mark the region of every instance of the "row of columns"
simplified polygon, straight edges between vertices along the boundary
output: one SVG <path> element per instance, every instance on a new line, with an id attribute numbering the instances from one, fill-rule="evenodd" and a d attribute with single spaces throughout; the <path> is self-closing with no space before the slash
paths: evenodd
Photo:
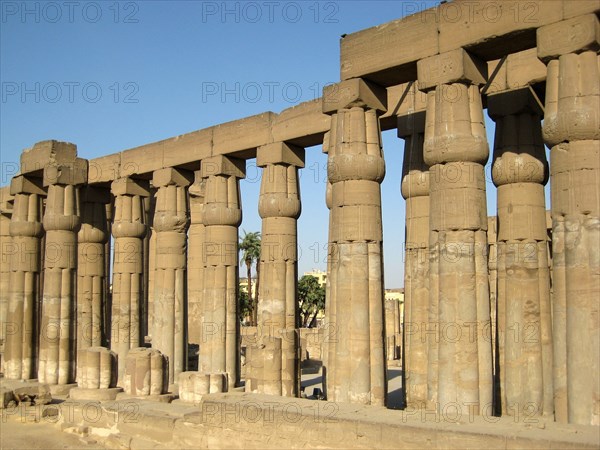
<path id="1" fill-rule="evenodd" d="M 535 414 L 555 414 L 559 421 L 597 425 L 600 397 L 597 383 L 599 356 L 588 352 L 600 345 L 598 323 L 600 178 L 599 81 L 597 16 L 586 15 L 538 29 L 538 57 L 548 65 L 545 112 L 531 87 L 487 95 L 488 111 L 497 125 L 491 177 L 498 188 L 497 282 L 490 290 L 488 255 L 488 225 L 484 166 L 489 156 L 481 93 L 489 84 L 486 65 L 462 48 L 417 62 L 418 82 L 410 86 L 413 102 L 418 89 L 427 96 L 422 111 L 409 110 L 398 118 L 398 135 L 406 140 L 402 193 L 407 202 L 405 351 L 406 391 L 408 404 L 443 412 L 450 404 L 475 414 L 491 413 L 492 408 L 511 415 L 533 404 Z M 238 229 L 242 219 L 239 182 L 245 175 L 244 160 L 215 155 L 202 161 L 198 173 L 166 167 L 151 174 L 156 198 L 149 249 L 149 181 L 126 177 L 112 182 L 114 255 L 110 346 L 121 358 L 144 343 L 143 316 L 150 315 L 149 339 L 168 359 L 168 382 L 173 385 L 187 364 L 186 307 L 194 311 L 192 332 L 200 343 L 200 374 L 224 377 L 223 391 L 239 384 Z M 7 335 L 6 372 L 8 378 L 34 378 L 54 385 L 73 382 L 75 350 L 106 341 L 105 312 L 107 238 L 106 199 L 92 189 L 80 189 L 86 182 L 87 166 L 67 144 L 65 164 L 49 158 L 41 179 L 23 174 L 13 179 L 14 211 L 10 226 L 11 241 L 20 247 L 10 266 L 9 315 L 18 330 Z M 386 109 L 386 89 L 357 78 L 324 89 L 323 112 L 332 116 L 323 146 L 328 155 L 327 205 L 330 211 L 324 378 L 328 400 L 385 406 L 387 395 L 381 203 L 380 185 L 386 173 L 378 118 Z M 252 347 L 249 391 L 298 396 L 297 275 L 297 220 L 300 213 L 298 170 L 304 163 L 303 149 L 281 142 L 257 148 L 257 163 L 263 170 L 259 208 L 263 222 L 260 267 L 259 341 Z M 551 293 L 543 186 L 549 177 L 542 139 L 551 149 L 554 275 Z M 495 292 L 496 327 L 491 326 L 490 291 Z M 494 395 L 494 379 L 499 379 L 500 395 Z"/>
<path id="2" fill-rule="evenodd" d="M 406 140 L 402 192 L 407 202 L 405 285 L 405 347 L 406 395 L 409 406 L 430 408 L 439 411 L 452 404 L 479 413 L 501 412 L 506 415 L 554 415 L 559 422 L 599 425 L 599 400 L 598 369 L 599 328 L 597 295 L 600 290 L 598 213 L 600 209 L 599 147 L 600 127 L 600 82 L 597 32 L 599 19 L 591 13 L 538 29 L 538 57 L 548 65 L 545 110 L 531 86 L 491 94 L 486 98 L 489 115 L 496 122 L 492 174 L 497 190 L 497 256 L 493 262 L 494 276 L 489 278 L 484 168 L 488 156 L 479 86 L 490 85 L 484 64 L 462 49 L 418 61 L 418 88 L 427 95 L 426 108 L 415 106 L 415 86 L 410 86 L 404 101 L 410 104 L 398 118 L 398 135 Z M 544 187 L 549 177 L 544 144 L 551 148 L 552 236 L 553 277 L 551 281 Z M 423 144 L 419 145 L 422 109 L 426 115 Z M 415 232 L 415 225 L 430 232 L 429 240 Z M 423 249 L 429 258 L 417 258 L 415 248 Z M 494 311 L 490 311 L 490 290 L 494 292 Z M 494 378 L 499 385 L 495 391 L 491 385 Z"/>

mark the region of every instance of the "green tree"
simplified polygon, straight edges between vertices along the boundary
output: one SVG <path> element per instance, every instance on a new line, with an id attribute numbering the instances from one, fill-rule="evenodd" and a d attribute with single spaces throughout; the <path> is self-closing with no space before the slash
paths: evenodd
<path id="1" fill-rule="evenodd" d="M 242 290 L 239 290 L 238 300 L 239 304 L 239 308 L 238 313 L 240 322 L 246 317 L 250 315 L 252 311 L 252 307 L 248 293 Z"/>
<path id="2" fill-rule="evenodd" d="M 247 270 L 247 292 L 251 302 L 250 308 L 252 320 L 251 319 L 252 325 L 256 325 L 257 319 L 258 288 L 259 268 L 259 264 L 261 244 L 261 232 L 251 232 L 249 233 L 243 230 L 244 236 L 240 237 L 239 248 L 242 253 L 240 264 L 245 262 Z M 257 283 L 255 291 L 254 299 L 252 299 L 252 265 L 256 262 Z"/>
<path id="3" fill-rule="evenodd" d="M 318 279 L 311 275 L 303 275 L 298 283 L 298 297 L 300 313 L 301 327 L 311 327 L 315 324 L 318 313 L 324 310 L 325 306 L 325 288 L 319 284 Z"/>

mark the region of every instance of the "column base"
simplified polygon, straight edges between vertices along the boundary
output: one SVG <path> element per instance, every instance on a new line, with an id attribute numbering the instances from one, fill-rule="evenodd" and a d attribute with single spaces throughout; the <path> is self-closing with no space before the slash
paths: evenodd
<path id="1" fill-rule="evenodd" d="M 105 401 L 112 401 L 116 399 L 119 393 L 123 392 L 123 389 L 119 387 L 113 388 L 101 388 L 95 389 L 81 388 L 77 387 L 70 390 L 69 394 L 69 398 L 75 400 Z"/>

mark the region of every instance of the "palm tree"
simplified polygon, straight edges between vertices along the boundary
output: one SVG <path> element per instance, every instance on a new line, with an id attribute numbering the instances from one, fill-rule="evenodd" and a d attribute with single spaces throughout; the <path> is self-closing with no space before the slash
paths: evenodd
<path id="1" fill-rule="evenodd" d="M 240 263 L 244 262 L 246 264 L 247 272 L 247 289 L 249 298 L 252 298 L 252 277 L 251 279 L 252 264 L 256 261 L 257 273 L 257 286 L 251 308 L 252 314 L 252 322 L 256 326 L 257 316 L 258 288 L 259 264 L 261 244 L 261 232 L 251 232 L 249 233 L 242 229 L 244 236 L 240 237 L 239 248 L 243 253 Z"/>

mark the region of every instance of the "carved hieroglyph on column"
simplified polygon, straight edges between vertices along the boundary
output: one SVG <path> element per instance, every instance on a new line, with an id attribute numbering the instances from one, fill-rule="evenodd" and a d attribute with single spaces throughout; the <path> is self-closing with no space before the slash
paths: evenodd
<path id="1" fill-rule="evenodd" d="M 600 25 L 597 16 L 589 14 L 542 27 L 537 30 L 538 57 L 547 64 L 546 100 L 543 136 L 546 143 L 551 149 L 550 156 L 553 233 L 553 332 L 554 354 L 554 395 L 556 420 L 563 422 L 600 425 L 600 351 L 600 321 L 598 297 L 600 293 L 600 63 L 598 38 Z"/>
<path id="2" fill-rule="evenodd" d="M 168 380 L 169 384 L 175 383 L 178 374 L 184 371 L 187 365 L 187 338 L 186 334 L 187 320 L 185 313 L 187 291 L 185 286 L 187 261 L 186 257 L 187 229 L 189 225 L 189 214 L 186 188 L 191 183 L 193 174 L 187 171 L 170 168 L 156 170 L 153 175 L 153 185 L 157 189 L 153 227 L 156 239 L 154 286 L 154 317 L 152 345 L 167 358 L 169 370 Z"/>
<path id="3" fill-rule="evenodd" d="M 437 326 L 438 339 L 429 338 L 429 382 L 428 401 L 441 412 L 454 405 L 461 410 L 480 414 L 484 409 L 491 415 L 492 401 L 492 372 L 487 245 L 487 220 L 484 166 L 488 156 L 481 98 L 478 85 L 484 84 L 487 72 L 486 66 L 473 58 L 462 49 L 423 59 L 418 62 L 419 89 L 428 92 L 424 146 L 424 160 L 430 167 L 430 325 Z"/>
<path id="4" fill-rule="evenodd" d="M 542 109 L 536 97 L 529 88 L 524 88 L 488 96 L 488 112 L 496 124 L 492 178 L 498 188 L 497 195 L 498 206 L 497 267 L 498 287 L 497 291 L 498 329 L 502 343 L 499 348 L 500 382 L 501 403 L 503 414 L 518 416 L 526 415 L 553 415 L 552 362 L 550 299 L 550 279 L 549 275 L 544 186 L 548 177 L 548 170 L 542 138 L 541 121 Z"/>
<path id="5" fill-rule="evenodd" d="M 188 342 L 195 344 L 200 344 L 201 334 L 202 302 L 203 270 L 202 254 L 204 247 L 204 226 L 202 216 L 205 192 L 205 184 L 201 177 L 201 171 L 195 171 L 195 182 L 188 188 L 190 207 L 190 224 L 188 234 L 187 269 L 189 274 L 187 278 L 188 314 Z"/>
<path id="6" fill-rule="evenodd" d="M 62 164 L 51 163 L 44 168 L 43 181 L 48 190 L 46 205 L 43 220 L 43 225 L 46 232 L 45 245 L 42 314 L 40 333 L 40 349 L 38 378 L 41 383 L 56 384 L 68 384 L 74 382 L 76 367 L 76 298 L 77 236 L 80 226 L 80 215 L 78 186 L 87 182 L 88 169 L 86 160 L 76 158 L 72 163 Z"/>
<path id="7" fill-rule="evenodd" d="M 328 318 L 328 327 L 335 326 L 335 337 L 329 336 L 327 348 L 326 387 L 328 400 L 377 405 L 385 405 L 387 391 L 384 340 L 384 300 L 381 205 L 380 184 L 386 174 L 381 144 L 378 113 L 385 110 L 386 95 L 384 90 L 358 79 L 353 79 L 325 88 L 323 96 L 323 113 L 332 114 L 329 140 L 328 177 L 331 184 L 331 249 L 330 282 L 329 311 L 335 318 Z"/>
<path id="8" fill-rule="evenodd" d="M 111 337 L 110 348 L 117 353 L 119 361 L 118 373 L 120 383 L 124 372 L 127 354 L 130 349 L 141 347 L 141 319 L 140 314 L 143 289 L 143 239 L 147 232 L 146 217 L 144 206 L 144 198 L 149 195 L 148 183 L 143 181 L 129 178 L 123 178 L 112 181 L 111 190 L 115 198 L 115 208 L 112 232 L 114 239 L 113 281 L 112 300 Z"/>
<path id="9" fill-rule="evenodd" d="M 426 330 L 428 326 L 429 280 L 429 168 L 425 163 L 423 157 L 423 149 L 425 112 L 398 116 L 398 136 L 405 139 L 405 145 L 401 191 L 406 203 L 405 260 L 404 283 L 405 288 L 404 307 L 404 368 L 406 383 L 406 402 L 412 407 L 424 406 L 427 399 L 427 369 L 428 347 Z"/>
<path id="10" fill-rule="evenodd" d="M 81 226 L 78 236 L 77 287 L 77 350 L 102 346 L 107 342 L 107 338 L 104 334 L 106 329 L 105 322 L 109 318 L 105 316 L 105 304 L 107 295 L 105 291 L 106 265 L 107 256 L 105 252 L 108 235 L 106 211 L 106 206 L 110 201 L 110 192 L 106 189 L 86 186 L 80 190 L 81 206 Z"/>
<path id="11" fill-rule="evenodd" d="M 295 331 L 298 322 L 297 287 L 297 222 L 301 209 L 298 174 L 298 167 L 304 167 L 304 149 L 280 142 L 257 148 L 257 165 L 263 168 L 259 201 L 259 212 L 262 219 L 262 235 L 260 261 L 260 301 L 258 305 L 258 321 L 259 345 L 263 337 L 280 339 L 280 353 L 272 356 L 280 359 L 279 373 L 264 373 L 263 380 L 274 385 L 270 393 L 286 396 L 298 396 L 298 338 Z M 252 349 L 253 355 L 258 353 Z"/>
<path id="12" fill-rule="evenodd" d="M 31 379 L 36 377 L 34 360 L 37 356 L 37 310 L 39 306 L 38 289 L 41 266 L 41 256 L 40 239 L 43 234 L 42 221 L 42 198 L 46 194 L 41 185 L 42 180 L 18 175 L 11 180 L 11 193 L 14 197 L 13 211 L 9 228 L 14 250 L 10 256 L 10 268 L 8 294 L 7 323 L 4 362 L 4 374 L 7 379 Z"/>
<path id="13" fill-rule="evenodd" d="M 216 156 L 202 160 L 201 167 L 202 176 L 205 180 L 205 201 L 203 209 L 203 220 L 205 228 L 205 239 L 203 253 L 203 296 L 199 366 L 199 371 L 205 373 L 227 373 L 228 384 L 224 389 L 231 389 L 239 383 L 239 328 L 237 295 L 238 289 L 238 228 L 242 219 L 239 179 L 245 177 L 245 161 L 227 156 Z"/>

